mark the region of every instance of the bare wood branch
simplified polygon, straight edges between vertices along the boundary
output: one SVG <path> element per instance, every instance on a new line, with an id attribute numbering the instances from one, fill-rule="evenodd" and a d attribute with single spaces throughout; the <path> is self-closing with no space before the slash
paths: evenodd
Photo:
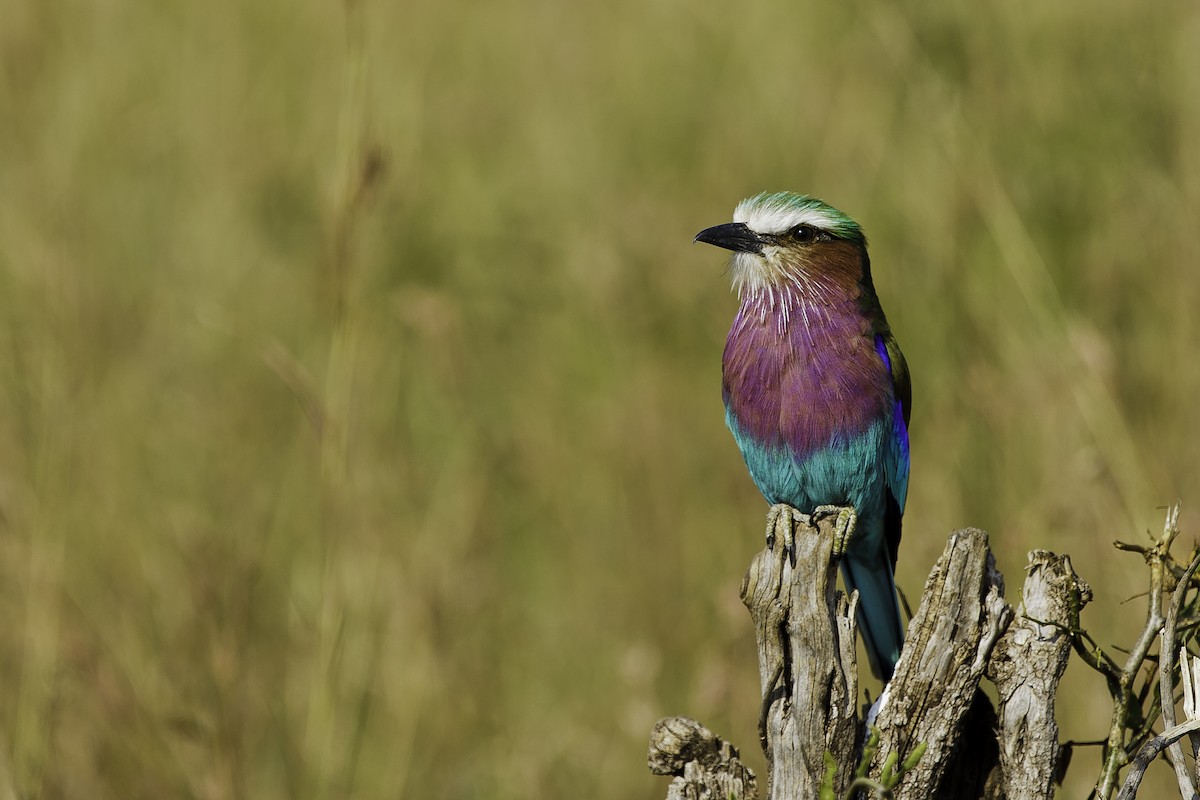
<path id="1" fill-rule="evenodd" d="M 919 609 L 912 621 L 896 673 L 887 690 L 887 700 L 876 721 L 881 733 L 880 747 L 873 760 L 870 772 L 876 775 L 891 752 L 904 761 L 920 744 L 926 744 L 925 754 L 893 793 L 897 800 L 943 796 L 940 789 L 961 734 L 964 717 L 971 708 L 991 650 L 1011 619 L 1012 611 L 1003 598 L 1003 579 L 995 568 L 985 532 L 973 528 L 954 532 L 926 584 Z"/>
<path id="2" fill-rule="evenodd" d="M 782 541 L 756 555 L 746 575 L 741 593 L 753 619 L 758 647 L 763 704 L 760 727 L 769 767 L 767 796 L 773 800 L 817 796 L 828 752 L 837 768 L 832 787 L 839 796 L 851 781 L 859 729 L 855 709 L 857 690 L 854 607 L 836 587 L 836 562 L 831 554 L 834 538 L 831 519 L 814 527 L 798 520 L 793 531 L 795 562 L 788 558 Z"/>
<path id="3" fill-rule="evenodd" d="M 1058 556 L 1045 550 L 1035 550 L 1029 553 L 1020 611 L 994 651 L 988 669 L 989 676 L 997 688 L 999 697 L 999 735 L 1004 795 L 1011 798 L 1052 798 L 1060 754 L 1059 732 L 1054 713 L 1056 692 L 1070 654 L 1071 642 L 1070 626 L 1074 611 L 1090 599 L 1090 589 L 1074 572 L 1068 556 Z"/>
<path id="4" fill-rule="evenodd" d="M 1145 663 L 1151 656 L 1150 651 L 1153 644 L 1161 635 L 1165 622 L 1163 610 L 1163 595 L 1167 576 L 1172 574 L 1168 568 L 1170 560 L 1170 547 L 1178 532 L 1169 514 L 1162 534 L 1149 549 L 1126 546 L 1117 548 L 1140 552 L 1145 559 L 1150 571 L 1146 621 L 1136 643 L 1129 653 L 1117 681 L 1116 691 L 1109 680 L 1110 691 L 1113 695 L 1114 705 L 1101 775 L 1096 788 L 1096 796 L 1102 799 L 1110 797 L 1117 788 L 1118 772 L 1128 763 L 1132 748 L 1136 746 L 1137 738 L 1127 744 L 1126 738 L 1130 712 L 1135 708 L 1141 711 L 1144 703 L 1134 693 L 1135 682 Z"/>
<path id="5" fill-rule="evenodd" d="M 1174 678 L 1177 625 L 1180 611 L 1190 586 L 1191 578 L 1200 562 L 1200 555 L 1197 555 L 1185 571 L 1173 591 L 1162 633 L 1159 658 L 1159 700 L 1164 727 L 1169 729 L 1176 725 L 1174 691 L 1175 683 Z M 1177 740 L 1166 747 L 1166 753 L 1175 773 L 1181 796 L 1187 800 L 1196 797 L 1197 790 L 1184 756 L 1182 747 Z M 1181 505 L 1177 502 L 1168 509 L 1165 524 L 1166 533 L 1172 541 L 1178 534 L 1178 517 Z"/>
<path id="6" fill-rule="evenodd" d="M 686 717 L 672 717 L 659 720 L 651 733 L 648 756 L 648 766 L 654 774 L 675 776 L 668 790 L 667 800 L 706 800 L 713 797 L 722 800 L 757 800 L 757 782 L 753 772 L 741 763 L 738 750 L 699 723 Z"/>
<path id="7" fill-rule="evenodd" d="M 1183 737 L 1200 731 L 1200 717 L 1175 726 L 1150 739 L 1130 762 L 1130 768 L 1117 796 L 1117 800 L 1131 800 L 1135 798 L 1142 779 L 1147 768 L 1167 747 L 1178 742 Z M 1188 800 L 1192 800 L 1196 795 L 1184 795 Z"/>

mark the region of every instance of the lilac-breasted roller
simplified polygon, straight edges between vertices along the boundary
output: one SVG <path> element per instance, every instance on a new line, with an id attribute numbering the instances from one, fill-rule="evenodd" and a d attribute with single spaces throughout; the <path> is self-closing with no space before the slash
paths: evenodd
<path id="1" fill-rule="evenodd" d="M 860 591 L 858 619 L 873 673 L 886 679 L 892 675 L 904 639 L 893 575 L 909 476 L 908 424 L 911 396 L 908 368 L 873 288 L 866 238 L 856 221 L 821 201 L 799 193 L 761 194 L 738 204 L 733 222 L 705 229 L 694 238 L 732 251 L 732 282 L 741 300 L 723 354 L 723 392 L 727 421 L 753 479 L 772 508 L 771 521 L 783 516 L 789 532 L 793 509 L 804 515 L 838 514 L 840 566 L 847 589 Z"/>

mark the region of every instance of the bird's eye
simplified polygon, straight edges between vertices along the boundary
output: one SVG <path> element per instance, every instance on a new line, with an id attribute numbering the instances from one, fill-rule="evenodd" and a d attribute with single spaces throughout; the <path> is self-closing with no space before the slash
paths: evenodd
<path id="1" fill-rule="evenodd" d="M 814 241 L 818 238 L 818 230 L 810 224 L 801 224 L 791 229 L 790 234 L 797 242 L 804 244 L 810 243 Z"/>

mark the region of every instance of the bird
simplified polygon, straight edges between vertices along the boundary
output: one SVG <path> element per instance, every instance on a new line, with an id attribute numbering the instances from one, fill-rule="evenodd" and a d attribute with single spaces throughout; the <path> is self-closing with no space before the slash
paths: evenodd
<path id="1" fill-rule="evenodd" d="M 860 593 L 857 618 L 872 672 L 885 681 L 892 677 L 905 637 L 893 578 L 909 479 L 911 386 L 908 366 L 887 320 L 874 287 L 865 233 L 851 217 L 816 198 L 791 191 L 752 196 L 736 205 L 732 221 L 704 229 L 693 240 L 732 251 L 730 273 L 740 304 L 727 338 L 722 359 L 722 391 L 728 425 L 753 480 L 771 507 L 768 519 L 768 546 L 774 546 L 774 529 L 798 515 L 808 521 L 836 514 L 835 552 L 847 591 Z"/>

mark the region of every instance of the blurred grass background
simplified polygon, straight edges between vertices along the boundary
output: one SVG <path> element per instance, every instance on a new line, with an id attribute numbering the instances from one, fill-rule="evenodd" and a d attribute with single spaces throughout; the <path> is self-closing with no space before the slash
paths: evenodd
<path id="1" fill-rule="evenodd" d="M 719 352 L 734 309 L 721 254 L 689 243 L 749 193 L 788 188 L 816 194 L 855 216 L 870 234 L 877 287 L 914 373 L 913 474 L 898 579 L 914 598 L 950 530 L 968 524 L 988 529 L 1015 598 L 1028 548 L 1065 550 L 1102 595 L 1084 617 L 1101 642 L 1129 642 L 1141 619 L 1142 565 L 1107 544 L 1161 526 L 1159 505 L 1183 497 L 1185 537 L 1200 532 L 1196 349 L 1200 342 L 1200 14 L 1193 3 L 1060 2 L 747 4 L 495 2 L 42 2 L 5 0 L 0 52 L 0 797 L 657 798 L 666 786 L 644 770 L 645 736 L 658 716 L 687 712 L 734 739 L 762 775 L 754 728 L 758 705 L 753 639 L 736 587 L 760 540 L 763 508 L 721 419 Z M 1109 710 L 1101 681 L 1073 666 L 1060 708 L 1067 738 L 1102 738 Z M 1086 795 L 1099 758 L 1078 752 L 1064 796 Z"/>

